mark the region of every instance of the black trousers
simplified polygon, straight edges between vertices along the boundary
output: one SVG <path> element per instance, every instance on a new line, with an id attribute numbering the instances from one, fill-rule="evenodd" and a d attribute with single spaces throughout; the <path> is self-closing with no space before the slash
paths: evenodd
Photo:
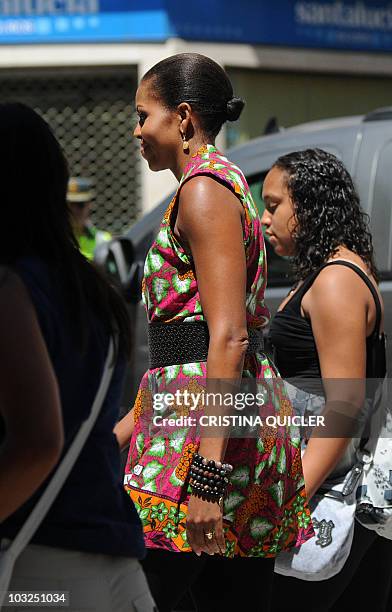
<path id="1" fill-rule="evenodd" d="M 186 593 L 190 592 L 195 610 L 199 612 L 269 612 L 274 563 L 274 559 L 246 558 L 238 557 L 231 559 L 203 554 L 199 558 L 193 553 L 175 553 L 156 549 L 148 551 L 146 559 L 142 563 L 151 591 L 158 607 L 159 612 L 172 612 Z"/>
<path id="2" fill-rule="evenodd" d="M 391 603 L 387 604 L 392 581 L 392 541 L 379 537 L 356 522 L 352 547 L 349 557 L 340 573 L 328 580 L 319 582 L 308 582 L 275 574 L 273 585 L 271 612 L 290 612 L 298 610 L 309 612 L 345 612 L 351 610 L 361 611 L 369 608 L 373 612 L 392 612 Z M 365 602 L 370 602 L 368 607 Z"/>

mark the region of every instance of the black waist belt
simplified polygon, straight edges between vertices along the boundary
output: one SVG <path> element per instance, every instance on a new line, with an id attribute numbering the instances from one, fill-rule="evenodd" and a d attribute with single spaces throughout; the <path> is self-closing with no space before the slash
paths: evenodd
<path id="1" fill-rule="evenodd" d="M 204 321 L 194 321 L 196 322 L 150 323 L 148 326 L 148 341 L 149 347 L 150 369 L 166 366 L 205 361 L 207 360 L 209 341 L 209 332 L 207 323 Z M 264 346 L 263 331 L 252 328 L 248 328 L 248 335 L 249 343 L 246 354 L 254 354 L 263 350 Z"/>

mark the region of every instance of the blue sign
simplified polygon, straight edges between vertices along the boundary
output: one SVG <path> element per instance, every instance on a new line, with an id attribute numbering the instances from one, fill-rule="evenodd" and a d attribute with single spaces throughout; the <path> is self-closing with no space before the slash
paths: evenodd
<path id="1" fill-rule="evenodd" d="M 348 0 L 280 0 L 256 2 L 252 0 L 242 0 L 238 2 L 228 0 L 220 2 L 206 2 L 190 3 L 186 11 L 177 11 L 172 17 L 172 25 L 179 37 L 194 40 L 222 40 L 241 43 L 264 44 L 303 47 L 383 51 L 392 50 L 392 2 L 375 0 L 358 1 Z"/>
<path id="2" fill-rule="evenodd" d="M 131 8 L 135 3 L 122 0 L 0 0 L 0 43 L 41 43 L 92 42 L 157 41 L 163 41 L 172 35 L 169 25 L 167 12 L 163 10 L 161 2 L 142 2 L 146 10 L 136 10 Z"/>
<path id="3" fill-rule="evenodd" d="M 164 41 L 174 36 L 187 40 L 221 42 L 280 45 L 303 47 L 383 51 L 392 51 L 392 2 L 376 0 L 259 0 L 202 0 L 186 3 L 181 0 L 143 0 L 138 2 L 123 0 L 0 0 L 0 44 L 31 43 Z"/>

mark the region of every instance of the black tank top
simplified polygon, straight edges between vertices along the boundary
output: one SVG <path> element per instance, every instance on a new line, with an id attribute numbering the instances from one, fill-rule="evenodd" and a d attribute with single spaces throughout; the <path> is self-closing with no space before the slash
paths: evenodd
<path id="1" fill-rule="evenodd" d="M 306 278 L 300 287 L 286 304 L 282 310 L 276 313 L 271 322 L 269 336 L 274 349 L 274 359 L 282 378 L 302 379 L 303 384 L 298 384 L 308 392 L 318 393 L 321 388 L 321 372 L 317 349 L 310 320 L 301 315 L 301 303 L 304 296 L 310 288 L 318 275 L 326 267 L 332 265 L 342 265 L 350 268 L 361 277 L 373 295 L 376 307 L 376 318 L 374 330 L 366 339 L 367 351 L 367 377 L 376 376 L 372 371 L 370 344 L 379 333 L 382 313 L 380 301 L 376 289 L 366 274 L 356 265 L 346 261 L 338 260 L 325 264 Z M 320 385 L 316 385 L 316 379 L 320 380 Z"/>

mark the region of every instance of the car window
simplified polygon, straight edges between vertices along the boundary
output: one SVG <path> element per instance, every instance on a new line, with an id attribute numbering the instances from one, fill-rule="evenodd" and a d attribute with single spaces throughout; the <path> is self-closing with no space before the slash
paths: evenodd
<path id="1" fill-rule="evenodd" d="M 390 272 L 392 268 L 392 243 L 391 239 L 392 229 L 392 196 L 390 178 L 390 172 L 392 156 L 392 142 L 388 141 L 384 146 L 379 155 L 374 185 L 373 200 L 373 204 L 371 214 L 371 227 L 376 253 L 376 261 L 380 274 L 381 279 L 391 278 Z"/>
<path id="2" fill-rule="evenodd" d="M 268 272 L 268 286 L 273 287 L 286 286 L 291 284 L 290 275 L 291 277 L 291 268 L 289 259 L 278 255 L 276 255 L 267 238 L 265 239 L 266 245 Z M 267 171 L 251 177 L 247 179 L 253 199 L 261 216 L 264 212 L 265 206 L 262 196 L 263 181 L 267 173 Z"/>

